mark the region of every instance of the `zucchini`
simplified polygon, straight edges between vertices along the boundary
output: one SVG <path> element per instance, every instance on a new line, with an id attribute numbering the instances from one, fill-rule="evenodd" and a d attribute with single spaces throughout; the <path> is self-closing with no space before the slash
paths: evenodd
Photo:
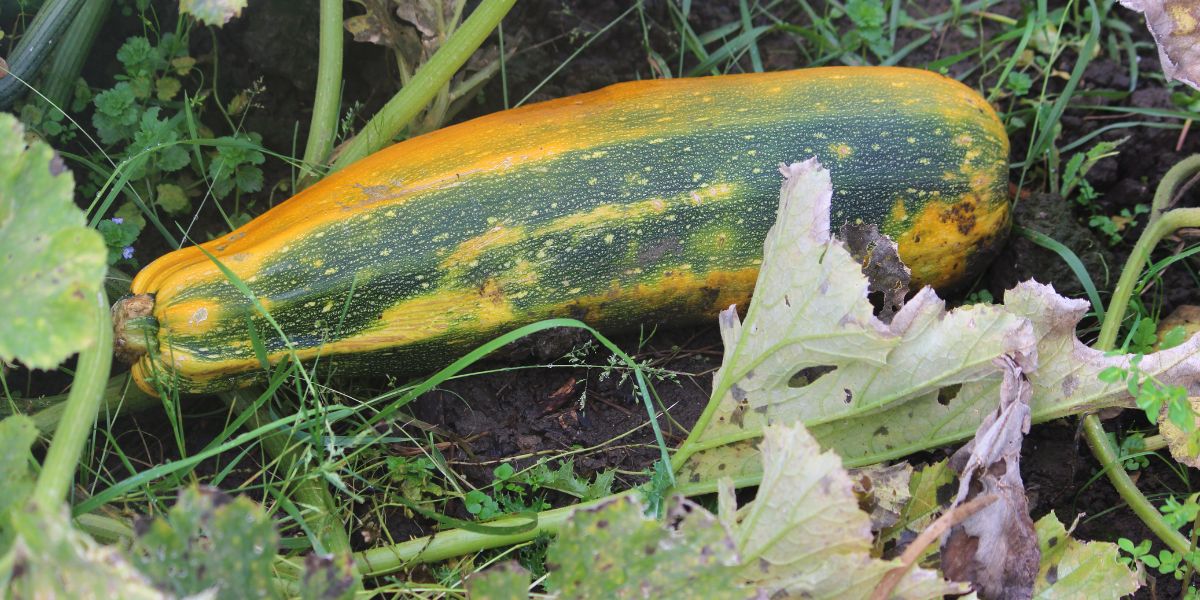
<path id="1" fill-rule="evenodd" d="M 244 385 L 262 376 L 261 353 L 273 364 L 295 355 L 347 372 L 415 373 L 440 367 L 482 342 L 519 325 L 554 316 L 572 316 L 609 331 L 644 323 L 710 321 L 721 307 L 746 303 L 755 281 L 765 235 L 774 220 L 780 185 L 778 164 L 816 156 L 830 169 L 835 191 L 833 222 L 872 221 L 895 239 L 917 282 L 943 288 L 961 284 L 989 258 L 1008 230 L 1007 137 L 993 110 L 974 91 L 948 78 L 921 70 L 875 67 L 834 67 L 775 73 L 635 82 L 494 114 L 401 142 L 330 176 L 226 236 L 162 256 L 136 275 L 130 297 L 115 306 L 118 341 L 142 389 L 202 393 Z M 205 252 L 242 279 L 286 336 L 282 338 Z"/>
<path id="2" fill-rule="evenodd" d="M 66 30 L 85 0 L 48 0 L 39 10 L 36 16 L 25 31 L 12 52 L 7 58 L 7 69 L 0 69 L 0 109 L 6 109 L 22 97 L 29 90 L 29 85 Z"/>

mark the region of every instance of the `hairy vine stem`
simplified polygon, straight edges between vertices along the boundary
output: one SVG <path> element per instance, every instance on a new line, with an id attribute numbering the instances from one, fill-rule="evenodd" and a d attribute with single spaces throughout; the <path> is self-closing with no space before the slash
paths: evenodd
<path id="1" fill-rule="evenodd" d="M 1162 239 L 1179 229 L 1187 227 L 1200 227 L 1200 208 L 1184 208 L 1168 210 L 1178 184 L 1200 171 L 1200 155 L 1194 155 L 1173 166 L 1160 182 L 1153 200 L 1149 222 L 1126 262 L 1104 318 L 1095 348 L 1106 351 L 1113 349 L 1127 308 L 1137 282 L 1153 250 Z M 1083 429 L 1090 448 L 1117 492 L 1130 508 L 1161 541 L 1191 564 L 1193 569 L 1200 569 L 1200 560 L 1191 555 L 1192 542 L 1167 523 L 1157 509 L 1140 491 L 1125 470 L 1097 414 L 1088 414 L 1083 421 Z"/>

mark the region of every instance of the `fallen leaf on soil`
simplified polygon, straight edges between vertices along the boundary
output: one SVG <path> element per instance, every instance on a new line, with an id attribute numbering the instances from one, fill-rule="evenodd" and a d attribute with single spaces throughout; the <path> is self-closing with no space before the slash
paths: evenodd
<path id="1" fill-rule="evenodd" d="M 529 590 L 531 579 L 530 573 L 515 561 L 508 561 L 471 575 L 466 581 L 467 597 L 471 599 L 486 600 L 523 600 L 529 597 Z"/>
<path id="2" fill-rule="evenodd" d="M 869 516 L 858 507 L 851 478 L 834 452 L 822 452 L 814 439 L 799 425 L 766 428 L 761 449 L 764 477 L 754 500 L 739 510 L 731 486 L 723 485 L 718 495 L 719 518 L 687 500 L 675 499 L 665 524 L 647 517 L 638 496 L 624 496 L 594 509 L 575 512 L 548 551 L 548 590 L 563 597 L 613 598 L 622 597 L 663 598 L 749 598 L 801 597 L 811 599 L 865 598 L 898 562 L 871 557 L 873 541 Z M 895 596 L 916 600 L 966 592 L 965 585 L 946 582 L 934 571 L 914 567 L 895 587 Z"/>
<path id="3" fill-rule="evenodd" d="M 1163 71 L 1167 77 L 1183 82 L 1200 90 L 1200 23 L 1200 4 L 1195 0 L 1119 0 L 1122 5 L 1132 10 L 1144 13 L 1147 26 L 1156 42 Z"/>
<path id="4" fill-rule="evenodd" d="M 1183 339 L 1188 339 L 1200 332 L 1200 306 L 1190 305 L 1180 305 L 1169 315 L 1160 321 L 1156 333 L 1160 340 L 1168 337 L 1169 333 L 1177 327 L 1181 328 L 1184 334 Z"/>
<path id="5" fill-rule="evenodd" d="M 764 474 L 755 498 L 744 510 L 734 533 L 743 566 L 740 576 L 747 584 L 756 586 L 770 597 L 800 597 L 812 599 L 865 598 L 897 563 L 871 557 L 873 540 L 869 515 L 858 508 L 853 493 L 851 480 L 836 452 L 822 451 L 815 439 L 799 424 L 792 426 L 770 426 L 765 431 L 761 449 Z M 941 598 L 944 594 L 965 593 L 964 586 L 944 581 L 935 571 L 917 568 L 909 572 L 895 589 L 895 596 L 905 598 Z"/>
<path id="6" fill-rule="evenodd" d="M 1108 542 L 1081 542 L 1071 537 L 1053 512 L 1036 522 L 1036 530 L 1042 558 L 1034 590 L 1036 598 L 1040 600 L 1060 600 L 1083 598 L 1097 600 L 1122 598 L 1134 593 L 1140 586 L 1136 573 L 1119 562 L 1119 551 L 1116 545 Z"/>
<path id="7" fill-rule="evenodd" d="M 958 493 L 952 508 L 979 496 L 995 496 L 995 500 L 952 528 L 943 542 L 941 559 L 943 571 L 950 578 L 971 582 L 982 598 L 999 599 L 1031 599 L 1040 556 L 1034 525 L 1028 513 L 1028 504 L 1020 473 L 1020 453 L 1024 437 L 1031 424 L 1030 401 L 1033 389 L 1024 374 L 1024 368 L 1034 369 L 1036 365 L 1030 357 L 1006 357 L 997 360 L 1004 374 L 998 408 L 985 418 L 974 439 L 958 450 L 950 460 L 951 467 L 960 474 Z"/>
<path id="8" fill-rule="evenodd" d="M 860 508 L 870 515 L 872 530 L 877 532 L 894 526 L 900 521 L 902 513 L 911 499 L 910 482 L 913 472 L 912 466 L 904 461 L 891 465 L 874 465 L 852 470 L 853 489 Z"/>

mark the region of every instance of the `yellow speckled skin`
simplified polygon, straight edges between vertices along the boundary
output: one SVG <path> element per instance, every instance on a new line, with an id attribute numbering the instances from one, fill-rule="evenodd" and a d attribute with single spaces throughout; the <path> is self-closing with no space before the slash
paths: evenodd
<path id="1" fill-rule="evenodd" d="M 203 252 L 192 246 L 161 257 L 136 275 L 132 292 L 153 295 L 159 353 L 139 359 L 132 371 L 140 386 L 153 393 L 163 385 L 190 393 L 232 388 L 262 376 L 247 327 L 255 326 L 273 363 L 295 354 L 346 371 L 414 373 L 436 367 L 503 331 L 549 316 L 573 316 L 612 330 L 660 320 L 706 320 L 731 303 L 746 303 L 755 280 L 764 238 L 774 218 L 781 180 L 776 166 L 816 156 L 830 169 L 835 191 L 833 222 L 872 221 L 897 240 L 917 282 L 945 288 L 963 281 L 1008 231 L 1007 138 L 992 109 L 973 90 L 940 75 L 912 69 L 835 67 L 775 73 L 624 83 L 586 94 L 493 114 L 396 144 L 328 177 L 237 230 L 202 246 L 249 286 L 285 333 L 281 337 Z"/>

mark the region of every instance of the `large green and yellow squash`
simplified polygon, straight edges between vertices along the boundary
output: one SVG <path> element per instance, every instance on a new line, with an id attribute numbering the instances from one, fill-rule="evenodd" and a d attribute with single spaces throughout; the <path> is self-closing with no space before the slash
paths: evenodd
<path id="1" fill-rule="evenodd" d="M 418 372 L 438 367 L 504 331 L 550 316 L 573 316 L 608 331 L 651 322 L 709 321 L 725 306 L 749 301 L 766 233 L 774 220 L 781 181 L 777 166 L 815 156 L 830 170 L 835 191 L 833 222 L 872 221 L 895 239 L 917 282 L 944 288 L 962 282 L 989 256 L 1008 229 L 1007 137 L 991 107 L 971 89 L 937 74 L 908 68 L 840 68 L 637 82 L 494 114 L 398 143 L 324 179 L 230 234 L 201 246 L 247 284 L 287 337 L 281 337 L 204 251 L 192 246 L 161 257 L 136 275 L 131 296 L 115 307 L 120 351 L 132 362 L 135 381 L 148 392 L 169 388 L 190 394 L 246 384 L 262 374 L 249 328 L 254 327 L 272 363 L 295 355 L 347 372 Z"/>

